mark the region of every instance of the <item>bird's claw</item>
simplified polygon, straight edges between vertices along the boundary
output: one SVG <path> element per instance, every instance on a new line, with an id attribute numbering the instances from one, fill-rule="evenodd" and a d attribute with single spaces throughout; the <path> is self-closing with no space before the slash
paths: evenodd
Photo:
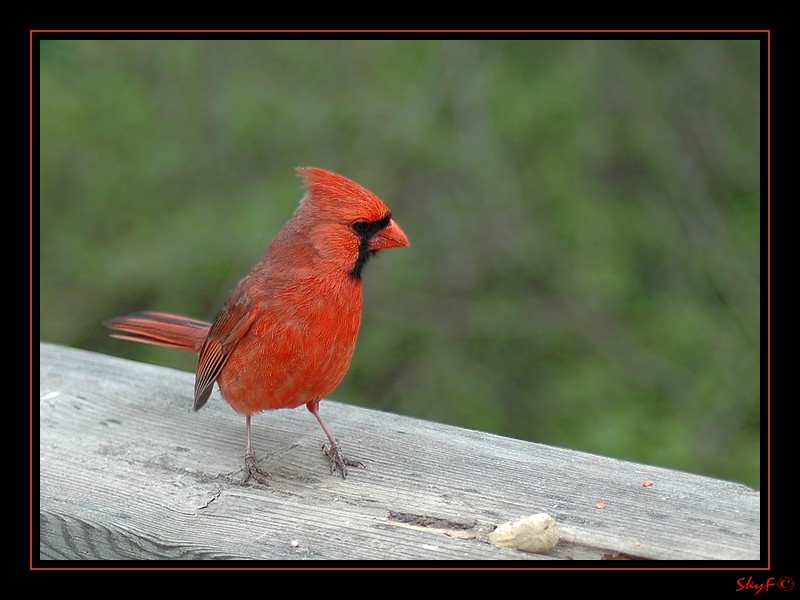
<path id="1" fill-rule="evenodd" d="M 347 473 L 347 466 L 365 468 L 365 465 L 360 461 L 346 458 L 342 455 L 338 444 L 333 444 L 330 449 L 326 445 L 322 445 L 323 453 L 330 458 L 330 471 L 332 475 L 337 470 L 339 470 L 343 479 L 346 479 Z"/>
<path id="2" fill-rule="evenodd" d="M 244 476 L 243 483 L 246 483 L 253 479 L 257 482 L 263 485 L 267 485 L 267 480 L 272 477 L 270 473 L 257 465 L 257 461 L 255 455 L 251 453 L 252 454 L 246 454 L 245 459 Z"/>

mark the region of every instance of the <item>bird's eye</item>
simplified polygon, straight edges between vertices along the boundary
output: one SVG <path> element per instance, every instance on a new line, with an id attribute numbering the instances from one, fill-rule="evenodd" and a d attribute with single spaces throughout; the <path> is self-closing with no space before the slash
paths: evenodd
<path id="1" fill-rule="evenodd" d="M 368 222 L 364 221 L 357 221 L 352 224 L 353 231 L 360 235 L 365 235 L 371 230 L 372 224 Z"/>

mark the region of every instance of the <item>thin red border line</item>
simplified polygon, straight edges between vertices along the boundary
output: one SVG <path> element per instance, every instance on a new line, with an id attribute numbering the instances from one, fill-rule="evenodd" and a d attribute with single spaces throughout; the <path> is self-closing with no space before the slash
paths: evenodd
<path id="1" fill-rule="evenodd" d="M 771 357 L 771 326 L 770 319 L 771 293 L 770 289 L 771 281 L 770 265 L 771 253 L 770 226 L 771 174 L 770 168 L 771 158 L 771 116 L 770 112 L 771 102 L 771 43 L 770 32 L 767 30 L 767 338 L 768 342 L 767 347 L 767 494 L 768 498 L 767 505 L 767 565 L 771 568 L 771 472 L 770 468 L 771 462 L 771 446 L 770 442 L 771 428 L 771 385 L 770 361 Z"/>
<path id="2" fill-rule="evenodd" d="M 764 568 L 735 567 L 717 568 L 691 567 L 561 567 L 557 568 L 549 567 L 398 567 L 347 567 L 340 567 L 38 567 L 31 570 L 44 571 L 171 571 L 175 570 L 184 571 L 511 571 L 515 572 L 528 571 L 638 571 L 644 572 L 655 571 L 764 571 Z"/>
<path id="3" fill-rule="evenodd" d="M 65 32 L 80 33 L 92 33 L 96 32 L 109 33 L 225 33 L 229 32 L 244 33 L 702 33 L 706 32 L 723 33 L 770 33 L 770 29 L 661 29 L 639 30 L 615 29 L 477 29 L 449 29 L 445 30 L 401 29 L 290 29 L 283 30 L 255 29 L 134 29 L 127 30 L 120 29 L 31 29 L 30 33 L 61 33 Z"/>
<path id="4" fill-rule="evenodd" d="M 771 274 L 770 266 L 771 260 L 770 246 L 771 242 L 771 78 L 771 29 L 761 30 L 531 30 L 446 30 L 456 32 L 633 32 L 651 33 L 656 32 L 702 32 L 767 33 L 767 39 L 767 324 L 767 413 L 767 497 L 771 499 L 771 421 L 769 417 L 771 413 Z M 222 32 L 230 31 L 243 32 L 278 32 L 282 30 L 33 30 L 29 31 L 29 233 L 29 294 L 32 299 L 32 228 L 33 179 L 32 168 L 33 162 L 32 139 L 33 107 L 32 103 L 33 61 L 33 34 L 47 32 Z M 33 308 L 31 302 L 29 309 L 30 361 L 31 401 L 29 407 L 29 491 L 30 495 L 29 520 L 30 570 L 287 570 L 279 568 L 177 568 L 85 568 L 33 567 L 33 493 L 32 406 L 33 402 L 32 333 Z M 313 570 L 505 570 L 501 568 L 431 568 L 415 569 L 393 568 L 389 569 L 373 568 L 345 568 L 325 568 Z M 767 569 L 757 568 L 753 570 L 771 570 L 771 502 L 767 506 Z M 707 570 L 741 570 L 741 567 L 699 568 L 657 568 L 647 570 L 679 570 L 684 571 Z M 630 568 L 577 568 L 573 570 L 641 570 Z M 338 32 L 362 30 L 284 30 L 288 32 L 318 32 L 325 31 Z M 429 31 L 433 30 L 372 30 L 376 32 Z M 546 568 L 531 568 L 521 570 L 551 570 Z M 292 570 L 305 570 L 300 568 Z"/>
<path id="5" fill-rule="evenodd" d="M 37 571 L 280 571 L 284 572 L 289 571 L 415 571 L 510 571 L 515 572 L 538 571 L 640 571 L 644 572 L 655 571 L 712 571 L 721 569 L 683 568 L 675 567 L 667 568 L 601 567 L 566 567 L 562 568 L 530 567 L 517 568 L 511 567 L 445 567 L 441 568 L 425 567 L 388 567 L 384 568 L 376 567 L 173 567 L 121 567 L 117 568 L 107 567 L 45 567 L 31 569 Z M 740 567 L 732 570 L 742 571 L 759 570 L 763 569 L 749 569 Z"/>
<path id="6" fill-rule="evenodd" d="M 29 408 L 29 466 L 30 530 L 30 564 L 33 569 L 33 432 L 33 368 L 32 364 L 33 346 L 32 333 L 33 311 L 33 296 L 32 292 L 33 270 L 32 246 L 33 230 L 32 218 L 33 208 L 33 173 L 33 135 L 32 131 L 33 115 L 33 100 L 32 96 L 33 80 L 33 33 L 31 33 L 29 41 L 29 201 L 29 226 L 30 230 L 29 239 L 29 285 L 30 311 L 29 316 L 30 350 L 30 366 L 31 400 Z"/>
<path id="7" fill-rule="evenodd" d="M 771 138 L 770 134 L 771 120 L 770 104 L 771 100 L 771 43 L 770 30 L 691 30 L 692 31 L 756 32 L 767 33 L 767 203 L 768 207 L 767 218 L 767 336 L 768 340 L 767 355 L 767 396 L 768 408 L 767 431 L 767 453 L 768 457 L 767 470 L 767 491 L 771 498 L 770 444 L 771 424 L 769 417 L 771 396 L 770 392 L 771 374 L 770 369 L 771 315 L 770 311 L 771 297 L 770 245 L 771 239 L 770 217 L 771 199 L 771 155 L 770 148 Z M 32 134 L 33 108 L 31 103 L 29 107 L 29 226 L 30 230 L 29 245 L 29 292 L 32 296 L 32 202 L 33 198 L 32 181 Z M 31 501 L 29 517 L 30 529 L 29 533 L 30 563 L 31 569 L 36 569 L 33 564 L 32 527 L 33 529 L 32 502 L 33 468 L 32 464 L 32 396 L 29 408 L 29 442 L 30 446 L 29 461 L 29 489 Z M 33 33 L 70 31 L 79 32 L 100 30 L 30 30 L 29 43 L 29 98 L 32 102 L 33 56 Z M 771 569 L 771 546 L 770 542 L 771 524 L 770 503 L 767 507 L 767 570 Z M 169 32 L 178 31 L 194 32 L 205 31 L 271 31 L 273 30 L 101 30 L 107 32 L 134 31 L 148 32 L 159 31 Z M 564 32 L 569 30 L 457 30 L 461 31 L 503 31 Z M 161 569 L 134 568 L 125 570 L 199 570 L 191 568 Z M 657 568 L 653 570 L 710 570 L 701 568 Z M 29 308 L 29 334 L 32 341 L 32 302 Z M 573 30 L 577 32 L 613 32 L 630 30 Z M 643 32 L 684 32 L 689 30 L 639 30 Z M 32 343 L 30 349 L 30 375 L 32 383 Z M 583 570 L 630 570 L 629 568 L 609 569 L 598 569 L 588 568 Z M 50 568 L 45 570 L 75 570 L 67 568 Z M 712 570 L 734 570 L 738 568 L 721 568 Z M 240 570 L 233 568 L 213 569 L 216 570 Z M 350 30 L 333 30 L 337 31 L 352 31 Z M 408 31 L 406 30 L 390 30 L 394 31 Z"/>

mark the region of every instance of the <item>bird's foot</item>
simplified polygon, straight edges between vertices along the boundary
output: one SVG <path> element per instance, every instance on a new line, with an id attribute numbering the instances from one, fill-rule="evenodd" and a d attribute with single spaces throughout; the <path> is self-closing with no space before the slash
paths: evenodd
<path id="1" fill-rule="evenodd" d="M 257 465 L 257 460 L 254 453 L 247 453 L 245 456 L 244 476 L 243 483 L 247 483 L 252 479 L 261 484 L 266 485 L 268 479 L 272 477 L 270 473 Z"/>
<path id="2" fill-rule="evenodd" d="M 347 466 L 365 468 L 365 465 L 360 461 L 346 458 L 342 455 L 338 444 L 332 444 L 330 450 L 327 446 L 323 445 L 322 449 L 324 454 L 330 458 L 330 471 L 332 475 L 337 470 L 339 470 L 343 479 L 345 479 L 347 475 Z"/>

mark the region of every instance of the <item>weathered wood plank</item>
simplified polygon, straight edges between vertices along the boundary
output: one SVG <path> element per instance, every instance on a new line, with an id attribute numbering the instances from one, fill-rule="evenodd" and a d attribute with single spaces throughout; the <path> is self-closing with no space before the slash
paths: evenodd
<path id="1" fill-rule="evenodd" d="M 243 559 L 530 559 L 640 557 L 644 558 L 757 560 L 760 547 L 759 494 L 745 486 L 695 475 L 522 441 L 327 401 L 322 403 L 322 414 L 349 456 L 363 460 L 367 469 L 353 469 L 346 481 L 330 473 L 321 450 L 323 435 L 313 417 L 305 409 L 268 412 L 254 418 L 254 444 L 262 465 L 274 475 L 268 486 L 241 485 L 244 444 L 244 418 L 231 410 L 216 394 L 202 412 L 190 412 L 193 374 L 45 343 L 40 344 L 40 557 L 44 559 L 236 558 Z M 547 557 L 494 546 L 478 538 L 494 525 L 541 511 L 555 517 L 562 535 L 558 548 Z M 438 518 L 437 527 L 404 523 L 390 515 L 400 513 Z"/>

